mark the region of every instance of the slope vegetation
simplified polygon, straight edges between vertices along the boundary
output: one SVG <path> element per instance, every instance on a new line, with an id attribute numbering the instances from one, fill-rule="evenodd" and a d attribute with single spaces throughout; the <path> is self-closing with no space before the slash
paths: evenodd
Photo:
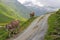
<path id="1" fill-rule="evenodd" d="M 2 3 L 0 3 L 0 40 L 5 40 L 8 36 L 9 33 L 8 32 L 10 32 L 6 30 L 6 28 L 4 27 L 3 26 L 5 26 L 7 23 L 10 23 L 12 20 L 16 20 L 17 19 L 17 20 L 20 20 L 20 24 L 21 26 L 20 26 L 20 32 L 22 32 L 24 29 L 26 29 L 28 25 L 30 24 L 36 17 L 32 18 L 28 20 L 22 17 L 20 14 L 17 13 L 16 11 L 15 11 L 11 7 L 9 7 Z M 25 22 L 25 23 L 24 22 Z M 2 27 L 1 27 L 2 26 Z"/>
<path id="2" fill-rule="evenodd" d="M 17 19 L 21 21 L 25 21 L 27 20 L 21 17 L 21 16 L 16 13 L 18 12 L 16 12 L 10 8 L 5 6 L 4 5 L 0 3 L 0 26 L 3 22 L 3 24 L 10 22 L 12 20 Z"/>
<path id="3" fill-rule="evenodd" d="M 0 2 L 8 6 L 14 10 L 14 11 L 19 12 L 16 14 L 21 15 L 19 16 L 27 19 L 29 18 L 29 13 L 30 15 L 31 10 L 26 7 L 20 3 L 16 0 L 0 0 Z"/>
<path id="4" fill-rule="evenodd" d="M 47 34 L 45 38 L 45 40 L 60 40 L 60 10 L 50 16 L 48 20 L 49 28 Z"/>

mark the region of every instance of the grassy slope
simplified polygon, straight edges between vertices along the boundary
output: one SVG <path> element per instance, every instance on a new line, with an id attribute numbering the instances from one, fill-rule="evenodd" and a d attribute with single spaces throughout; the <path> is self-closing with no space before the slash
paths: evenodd
<path id="1" fill-rule="evenodd" d="M 48 20 L 49 28 L 46 36 L 46 35 L 45 40 L 60 40 L 60 37 L 59 34 L 60 34 L 60 10 L 50 16 Z M 59 37 L 58 36 L 59 36 Z"/>
<path id="2" fill-rule="evenodd" d="M 8 37 L 8 33 L 5 28 L 0 28 L 0 40 L 4 40 Z"/>
<path id="3" fill-rule="evenodd" d="M 15 19 L 17 19 L 21 20 L 21 24 L 20 32 L 21 32 L 26 28 L 27 28 L 30 23 L 36 18 L 34 17 L 35 18 L 30 18 L 28 21 L 24 22 L 26 21 L 25 20 L 25 19 L 16 14 L 16 12 L 15 12 L 11 9 L 7 7 L 2 4 L 0 4 L 0 27 L 1 25 L 5 25 L 5 24 L 10 22 L 11 21 Z M 0 28 L 0 40 L 4 40 L 8 37 L 8 33 L 5 28 L 1 27 L 3 28 Z M 22 22 L 26 23 L 23 23 L 23 25 Z"/>
<path id="4" fill-rule="evenodd" d="M 17 14 L 15 11 L 8 7 L 7 7 L 0 3 L 0 26 L 1 26 L 5 25 L 5 24 L 10 22 L 11 21 L 16 19 L 21 20 L 21 24 L 23 20 L 24 21 L 26 20 L 18 15 Z M 2 28 L 0 27 L 0 40 L 5 40 L 8 35 L 8 33 L 5 28 Z"/>
<path id="5" fill-rule="evenodd" d="M 9 22 L 13 20 L 13 19 L 6 16 L 2 14 L 1 13 L 0 11 L 0 26 L 4 25 Z"/>
<path id="6" fill-rule="evenodd" d="M 28 27 L 31 23 L 36 17 L 34 17 L 27 20 L 27 21 L 22 24 L 20 28 L 20 32 L 21 32 Z"/>
<path id="7" fill-rule="evenodd" d="M 19 12 L 16 14 L 18 14 L 24 18 L 28 19 L 29 17 L 30 12 L 33 12 L 31 10 L 24 6 L 16 0 L 0 0 L 0 2 L 1 2 L 13 9 L 14 11 Z"/>
<path id="8" fill-rule="evenodd" d="M 2 25 L 2 22 L 4 24 L 9 22 L 10 21 L 14 19 L 17 19 L 21 21 L 25 21 L 26 19 L 23 18 L 18 15 L 17 12 L 16 12 L 10 8 L 7 7 L 0 3 L 0 25 Z"/>
<path id="9" fill-rule="evenodd" d="M 32 17 L 34 18 L 31 18 L 20 26 L 20 30 L 19 31 L 20 33 L 24 31 L 23 30 L 27 28 L 36 17 Z M 5 40 L 8 36 L 8 31 L 7 33 L 6 29 L 2 28 L 0 30 L 0 40 Z"/>

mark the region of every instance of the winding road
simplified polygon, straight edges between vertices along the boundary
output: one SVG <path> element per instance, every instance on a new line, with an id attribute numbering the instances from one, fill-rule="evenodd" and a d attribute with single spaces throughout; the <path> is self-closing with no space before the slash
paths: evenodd
<path id="1" fill-rule="evenodd" d="M 46 33 L 48 27 L 47 23 L 48 17 L 51 15 L 49 14 L 45 14 L 47 15 L 43 15 L 34 20 L 29 26 L 26 30 L 23 30 L 25 31 L 16 38 L 13 40 L 44 40 L 44 36 Z"/>

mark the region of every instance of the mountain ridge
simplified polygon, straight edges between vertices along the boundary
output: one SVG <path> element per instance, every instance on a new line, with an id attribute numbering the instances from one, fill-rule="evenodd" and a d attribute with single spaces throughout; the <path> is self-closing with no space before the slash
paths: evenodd
<path id="1" fill-rule="evenodd" d="M 18 12 L 18 14 L 25 18 L 28 18 L 26 19 L 30 18 L 29 15 L 32 11 L 28 8 L 26 7 L 16 0 L 12 0 L 14 1 L 10 0 L 6 1 L 8 0 L 3 1 L 5 0 L 0 0 L 0 2 L 1 2 L 13 9 L 17 12 Z"/>
<path id="2" fill-rule="evenodd" d="M 13 20 L 17 20 L 15 19 L 22 21 L 26 21 L 26 19 L 18 15 L 17 12 L 16 12 L 12 9 L 8 7 L 1 3 L 0 4 L 0 24 L 3 24 L 4 25 L 9 22 Z"/>

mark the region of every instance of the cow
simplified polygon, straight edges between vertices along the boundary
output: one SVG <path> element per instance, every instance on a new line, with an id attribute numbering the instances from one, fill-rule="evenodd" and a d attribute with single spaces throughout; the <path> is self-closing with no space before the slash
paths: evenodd
<path id="1" fill-rule="evenodd" d="M 12 21 L 11 24 L 14 28 L 18 26 L 19 26 L 20 21 L 18 20 L 14 20 L 16 21 Z"/>
<path id="2" fill-rule="evenodd" d="M 18 30 L 16 30 L 17 29 L 19 28 L 20 21 L 19 20 L 14 20 L 10 22 L 9 24 L 6 24 L 6 28 L 9 33 L 9 38 L 11 36 L 11 33 L 17 33 Z M 16 31 L 15 30 L 16 30 Z M 15 32 L 14 32 L 15 31 Z"/>
<path id="3" fill-rule="evenodd" d="M 34 13 L 35 14 L 33 11 L 31 14 L 30 12 L 30 17 L 34 17 Z"/>

